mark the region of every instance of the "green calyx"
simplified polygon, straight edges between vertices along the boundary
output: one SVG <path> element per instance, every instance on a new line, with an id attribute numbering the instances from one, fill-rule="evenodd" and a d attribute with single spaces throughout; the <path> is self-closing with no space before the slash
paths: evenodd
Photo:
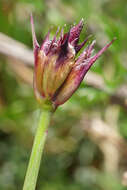
<path id="1" fill-rule="evenodd" d="M 47 99 L 44 100 L 38 103 L 40 103 L 40 108 L 44 110 L 51 111 L 49 112 L 54 112 L 56 109 L 52 101 Z"/>

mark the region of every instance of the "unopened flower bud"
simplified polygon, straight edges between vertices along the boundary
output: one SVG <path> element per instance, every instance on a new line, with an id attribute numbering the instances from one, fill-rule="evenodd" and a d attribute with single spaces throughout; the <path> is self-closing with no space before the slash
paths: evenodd
<path id="1" fill-rule="evenodd" d="M 34 89 L 36 98 L 43 107 L 52 108 L 50 109 L 54 110 L 60 105 L 67 101 L 69 99 L 79 86 L 87 72 L 93 64 L 108 47 L 112 44 L 113 40 L 103 48 L 94 56 L 92 54 L 95 42 L 94 40 L 89 46 L 88 45 L 81 55 L 77 59 L 76 56 L 80 50 L 87 42 L 88 38 L 84 40 L 81 44 L 78 43 L 79 41 L 80 34 L 82 30 L 83 26 L 83 19 L 77 25 L 72 27 L 69 32 L 64 34 L 62 29 L 60 33 L 58 40 L 57 35 L 59 31 L 57 30 L 56 34 L 51 41 L 49 37 L 50 33 L 47 34 L 44 40 L 41 45 L 38 44 L 35 33 L 34 28 L 33 19 L 31 15 L 32 35 L 33 35 L 34 57 L 35 66 L 34 73 Z"/>

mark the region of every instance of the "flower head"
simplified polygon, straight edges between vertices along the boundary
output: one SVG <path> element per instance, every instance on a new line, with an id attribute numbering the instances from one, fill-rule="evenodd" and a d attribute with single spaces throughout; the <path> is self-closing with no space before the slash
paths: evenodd
<path id="1" fill-rule="evenodd" d="M 60 105 L 67 101 L 69 99 L 79 86 L 87 72 L 93 64 L 110 45 L 112 44 L 113 40 L 103 48 L 96 54 L 92 56 L 94 45 L 95 45 L 95 41 L 88 45 L 78 58 L 75 57 L 80 50 L 87 42 L 88 38 L 84 40 L 81 44 L 78 43 L 79 41 L 80 34 L 82 30 L 83 26 L 83 19 L 77 25 L 72 27 L 69 32 L 64 34 L 63 29 L 61 31 L 58 40 L 57 36 L 59 29 L 57 30 L 56 34 L 51 41 L 49 37 L 50 33 L 47 34 L 44 40 L 41 45 L 38 44 L 35 33 L 34 28 L 33 19 L 31 15 L 32 34 L 33 36 L 34 57 L 35 61 L 34 80 L 34 87 L 35 95 L 38 101 L 44 106 L 52 108 L 54 110 Z"/>

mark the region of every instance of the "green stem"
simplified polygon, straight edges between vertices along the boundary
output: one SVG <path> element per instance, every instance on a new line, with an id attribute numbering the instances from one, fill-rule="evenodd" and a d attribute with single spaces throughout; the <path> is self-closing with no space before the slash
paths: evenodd
<path id="1" fill-rule="evenodd" d="M 37 179 L 40 166 L 41 159 L 44 148 L 44 146 L 47 134 L 47 129 L 49 124 L 50 118 L 50 112 L 46 110 L 43 110 L 40 116 L 40 117 L 37 130 L 35 137 L 33 146 L 32 150 L 28 167 L 24 183 L 23 190 L 35 190 L 36 184 Z"/>

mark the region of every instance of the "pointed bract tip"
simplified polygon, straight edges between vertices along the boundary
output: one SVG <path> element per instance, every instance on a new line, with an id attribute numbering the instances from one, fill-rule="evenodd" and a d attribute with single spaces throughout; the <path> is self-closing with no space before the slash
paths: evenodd
<path id="1" fill-rule="evenodd" d="M 81 18 L 80 23 L 84 23 L 84 18 Z"/>
<path id="2" fill-rule="evenodd" d="M 81 49 L 88 41 L 90 39 L 91 35 L 90 35 L 80 44 L 78 44 L 75 48 L 77 54 Z"/>
<path id="3" fill-rule="evenodd" d="M 119 38 L 115 37 L 114 37 L 111 42 L 111 44 Z"/>
<path id="4" fill-rule="evenodd" d="M 118 40 L 117 39 L 117 37 L 114 37 L 112 41 Z"/>
<path id="5" fill-rule="evenodd" d="M 56 35 L 56 38 L 60 30 L 60 27 L 58 27 L 56 31 L 55 37 Z"/>
<path id="6" fill-rule="evenodd" d="M 82 18 L 79 23 L 78 25 L 82 27 L 83 27 L 84 23 L 84 19 Z"/>
<path id="7" fill-rule="evenodd" d="M 33 45 L 34 49 L 39 48 L 39 45 L 37 41 L 34 27 L 34 23 L 32 14 L 32 12 L 30 16 L 31 26 L 32 31 Z"/>
<path id="8" fill-rule="evenodd" d="M 94 46 L 96 44 L 96 40 L 93 40 L 91 44 L 91 46 Z"/>
<path id="9" fill-rule="evenodd" d="M 113 40 L 103 47 L 96 55 L 92 57 L 90 61 L 91 62 L 91 66 L 104 52 L 112 45 L 112 44 L 116 39 L 117 38 L 113 38 Z"/>

